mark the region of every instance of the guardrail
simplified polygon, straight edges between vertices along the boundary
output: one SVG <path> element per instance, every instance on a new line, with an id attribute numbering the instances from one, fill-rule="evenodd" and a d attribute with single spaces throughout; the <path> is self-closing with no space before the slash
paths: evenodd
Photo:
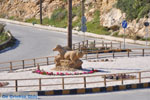
<path id="1" fill-rule="evenodd" d="M 133 50 L 128 49 L 124 49 L 120 50 L 120 49 L 113 50 L 109 51 L 111 50 L 105 50 L 100 52 L 104 52 L 103 53 L 99 53 L 100 51 L 96 51 L 86 52 L 85 57 L 86 61 L 88 59 L 92 59 L 97 58 L 95 59 L 104 58 L 108 58 L 123 57 L 127 57 L 140 56 L 144 56 L 142 57 L 146 56 L 150 56 L 150 48 L 147 48 L 143 49 L 131 49 Z M 91 54 L 88 54 L 89 53 Z"/>
<path id="2" fill-rule="evenodd" d="M 107 50 L 108 48 L 111 49 L 121 49 L 122 45 L 121 42 L 114 43 L 112 42 L 96 41 L 97 40 L 85 40 L 87 41 L 77 42 L 79 43 L 74 43 L 72 46 L 73 50 L 82 50 L 83 47 L 91 48 L 96 47 L 94 48 L 101 49 L 103 46 L 103 50 Z"/>
<path id="3" fill-rule="evenodd" d="M 85 58 L 85 60 L 89 59 L 93 59 L 97 58 L 95 59 L 108 58 L 123 57 L 139 56 L 150 56 L 150 48 L 147 48 L 143 49 L 132 49 L 132 51 L 131 51 L 127 49 L 126 52 L 120 52 L 121 50 L 119 49 L 115 50 L 111 50 L 111 52 L 108 51 L 110 50 L 104 50 L 100 52 L 102 52 L 104 53 L 99 53 L 100 51 L 99 50 L 95 51 L 91 51 L 87 52 L 86 53 L 82 59 L 84 60 Z M 54 56 L 48 56 L 50 57 L 45 57 L 39 58 L 29 59 L 16 61 L 12 61 L 8 62 L 0 63 L 0 71 L 8 70 L 11 71 L 17 69 L 23 69 L 31 67 L 36 67 L 37 64 L 41 65 L 39 66 L 43 65 L 47 65 L 54 64 Z M 115 51 L 117 52 L 112 52 Z M 87 54 L 90 53 L 92 54 Z"/>
<path id="4" fill-rule="evenodd" d="M 50 57 L 45 57 L 30 59 L 23 60 L 13 61 L 0 63 L 0 70 L 2 71 L 7 70 L 11 71 L 17 69 L 23 69 L 31 67 L 36 67 L 38 63 L 41 67 L 41 65 L 47 65 L 54 64 L 54 56 L 48 56 Z"/>
<path id="5" fill-rule="evenodd" d="M 126 73 L 108 74 L 100 75 L 82 76 L 64 77 L 58 77 L 44 78 L 40 78 L 22 79 L 1 79 L 0 81 L 3 81 L 12 82 L 10 83 L 14 85 L 2 87 L 1 88 L 7 89 L 8 92 L 10 88 L 10 91 L 31 91 L 52 90 L 51 86 L 55 87 L 54 90 L 59 89 L 65 89 L 80 88 L 84 88 L 99 87 L 117 85 L 133 84 L 134 83 L 150 82 L 150 71 L 142 71 L 140 72 L 130 72 Z M 126 79 L 122 78 L 117 80 L 107 79 L 106 76 L 111 75 L 119 75 L 117 74 L 121 75 L 125 75 L 123 74 L 129 75 L 133 75 L 136 77 L 131 79 Z M 27 85 L 23 83 L 28 83 L 28 85 Z M 71 85 L 71 87 L 68 86 Z M 57 79 L 57 83 L 56 81 Z M 91 84 L 93 85 L 90 85 Z"/>

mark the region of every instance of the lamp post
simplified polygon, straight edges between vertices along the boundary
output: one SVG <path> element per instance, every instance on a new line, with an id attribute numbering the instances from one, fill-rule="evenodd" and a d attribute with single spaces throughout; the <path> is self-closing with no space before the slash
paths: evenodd
<path id="1" fill-rule="evenodd" d="M 68 0 L 68 46 L 71 50 L 72 48 L 72 0 Z"/>

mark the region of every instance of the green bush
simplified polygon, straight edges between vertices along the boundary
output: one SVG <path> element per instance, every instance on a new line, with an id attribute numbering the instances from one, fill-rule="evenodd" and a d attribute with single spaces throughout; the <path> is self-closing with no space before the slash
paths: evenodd
<path id="1" fill-rule="evenodd" d="M 121 28 L 117 25 L 112 25 L 114 26 L 109 27 L 109 31 L 110 30 L 116 31 L 120 29 Z"/>
<path id="2" fill-rule="evenodd" d="M 119 32 L 115 32 L 116 33 L 112 33 L 114 34 L 112 35 L 117 37 L 119 34 Z"/>
<path id="3" fill-rule="evenodd" d="M 24 22 L 34 23 L 35 24 L 40 24 L 40 20 L 35 18 L 30 18 L 32 19 L 28 19 Z"/>
<path id="4" fill-rule="evenodd" d="M 1 24 L 0 25 L 0 35 L 4 30 L 5 25 Z"/>
<path id="5" fill-rule="evenodd" d="M 141 17 L 142 18 L 147 15 L 150 9 L 150 0 L 118 0 L 117 4 L 116 5 L 117 8 L 121 10 L 121 11 L 126 13 L 126 16 L 127 20 L 132 20 L 137 19 L 138 21 Z"/>
<path id="6" fill-rule="evenodd" d="M 100 14 L 99 10 L 96 10 L 94 13 L 94 19 L 92 21 L 88 22 L 87 23 L 87 31 L 90 32 L 98 34 L 110 35 L 110 32 L 108 32 L 108 29 L 100 25 Z"/>
<path id="7" fill-rule="evenodd" d="M 55 10 L 54 11 L 51 17 L 48 21 L 49 24 L 54 26 L 57 27 L 63 27 L 63 28 L 67 27 L 67 11 L 64 7 L 60 7 L 62 8 L 59 8 Z"/>
<path id="8" fill-rule="evenodd" d="M 51 14 L 51 18 L 44 18 L 43 20 L 43 24 L 46 25 L 53 25 L 51 26 L 66 28 L 67 26 L 68 14 L 67 9 L 63 8 L 65 7 L 61 7 L 53 11 L 52 16 Z M 96 10 L 94 13 L 93 20 L 89 22 L 87 22 L 87 32 L 90 32 L 98 34 L 103 34 L 108 35 L 111 33 L 107 31 L 109 30 L 108 29 L 100 25 L 100 14 L 99 10 Z M 78 27 L 80 28 L 79 31 L 81 30 L 81 19 L 82 15 L 81 6 L 79 3 L 79 5 L 73 6 L 72 11 L 72 18 L 77 17 L 78 17 L 77 20 L 72 22 L 73 29 L 74 27 Z M 40 20 L 38 19 L 32 18 L 25 21 L 27 22 L 39 24 L 40 22 Z"/>
<path id="9" fill-rule="evenodd" d="M 8 39 L 8 35 L 6 33 L 4 29 L 5 25 L 1 24 L 0 25 L 0 43 L 2 43 L 2 42 L 7 40 Z"/>
<path id="10" fill-rule="evenodd" d="M 7 19 L 14 20 L 16 18 L 13 16 L 11 16 Z"/>

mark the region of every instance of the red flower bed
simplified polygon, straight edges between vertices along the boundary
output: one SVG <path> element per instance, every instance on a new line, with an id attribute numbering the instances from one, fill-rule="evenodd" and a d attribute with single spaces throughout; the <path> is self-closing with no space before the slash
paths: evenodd
<path id="1" fill-rule="evenodd" d="M 98 70 L 96 70 L 92 69 L 91 71 L 77 72 L 71 72 L 73 73 L 69 72 L 71 73 L 67 72 L 63 73 L 64 72 L 55 72 L 57 73 L 52 72 L 48 72 L 41 70 L 37 70 L 32 73 L 36 73 L 44 75 L 61 75 L 59 76 L 68 75 L 79 75 L 88 74 L 92 74 L 96 72 L 98 72 Z"/>

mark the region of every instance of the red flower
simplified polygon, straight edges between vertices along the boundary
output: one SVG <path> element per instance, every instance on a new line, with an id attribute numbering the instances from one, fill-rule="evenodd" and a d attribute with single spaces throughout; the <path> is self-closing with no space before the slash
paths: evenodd
<path id="1" fill-rule="evenodd" d="M 59 72 L 55 73 L 58 75 L 59 75 Z"/>
<path id="2" fill-rule="evenodd" d="M 95 72 L 92 71 L 87 72 L 90 73 L 90 74 Z"/>

